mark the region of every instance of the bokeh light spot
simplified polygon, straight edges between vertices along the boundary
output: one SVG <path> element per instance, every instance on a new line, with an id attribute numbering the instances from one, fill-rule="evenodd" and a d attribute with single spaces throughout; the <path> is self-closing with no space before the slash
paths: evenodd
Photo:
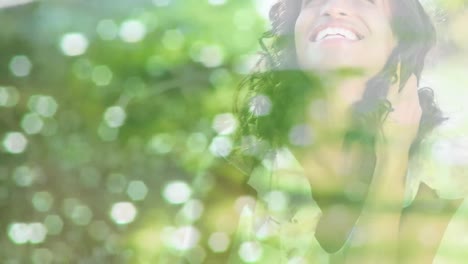
<path id="1" fill-rule="evenodd" d="M 218 232 L 211 234 L 208 240 L 208 244 L 210 248 L 213 252 L 218 253 L 225 252 L 228 248 L 230 243 L 230 239 L 228 235 L 226 233 L 222 232 Z"/>
<path id="2" fill-rule="evenodd" d="M 206 149 L 208 142 L 208 140 L 206 136 L 202 133 L 193 133 L 188 137 L 186 145 L 189 150 L 196 153 L 200 153 L 204 151 Z"/>
<path id="3" fill-rule="evenodd" d="M 32 202 L 34 207 L 37 211 L 44 212 L 49 211 L 52 206 L 54 200 L 52 195 L 48 192 L 37 192 L 33 195 Z"/>
<path id="4" fill-rule="evenodd" d="M 233 133 L 236 129 L 238 124 L 237 120 L 232 113 L 227 113 L 223 114 L 216 115 L 213 121 L 212 127 L 218 134 L 223 135 L 229 135 Z"/>
<path id="5" fill-rule="evenodd" d="M 185 182 L 181 181 L 175 181 L 168 183 L 165 187 L 163 191 L 163 196 L 165 200 L 172 204 L 182 204 L 189 200 L 192 194 L 192 190 L 189 185 Z"/>
<path id="6" fill-rule="evenodd" d="M 262 257 L 263 251 L 263 250 L 260 244 L 256 242 L 245 242 L 241 244 L 241 245 L 238 252 L 242 260 L 248 263 L 252 263 L 257 261 Z"/>
<path id="7" fill-rule="evenodd" d="M 24 244 L 28 242 L 30 234 L 29 225 L 25 223 L 14 223 L 10 226 L 8 234 L 10 238 L 14 243 L 19 244 Z"/>
<path id="8" fill-rule="evenodd" d="M 108 66 L 104 65 L 100 65 L 93 68 L 91 75 L 92 81 L 98 86 L 105 86 L 109 85 L 112 80 L 113 76 L 113 74 L 111 70 Z"/>
<path id="9" fill-rule="evenodd" d="M 29 75 L 32 68 L 32 64 L 28 57 L 23 55 L 17 55 L 12 58 L 9 65 L 10 70 L 13 74 L 14 75 L 18 77 L 25 77 Z"/>
<path id="10" fill-rule="evenodd" d="M 106 110 L 104 114 L 104 119 L 106 123 L 109 127 L 114 128 L 122 126 L 124 124 L 126 117 L 126 113 L 124 109 L 120 106 L 112 106 L 107 109 Z"/>
<path id="11" fill-rule="evenodd" d="M 213 139 L 209 147 L 210 152 L 215 156 L 220 157 L 226 157 L 231 153 L 233 146 L 232 140 L 229 138 L 225 136 L 218 136 L 214 138 Z"/>
<path id="12" fill-rule="evenodd" d="M 146 34 L 146 27 L 141 21 L 137 20 L 128 20 L 123 22 L 120 28 L 119 35 L 122 40 L 129 43 L 134 43 L 143 40 Z"/>
<path id="13" fill-rule="evenodd" d="M 47 234 L 47 230 L 43 224 L 39 223 L 14 223 L 10 225 L 8 234 L 11 240 L 16 244 L 24 244 L 29 242 L 35 244 L 42 243 L 45 239 Z"/>
<path id="14" fill-rule="evenodd" d="M 64 223 L 61 217 L 57 215 L 47 215 L 47 216 L 44 221 L 44 224 L 47 229 L 47 233 L 51 235 L 56 235 L 60 234 L 63 228 Z"/>
<path id="15" fill-rule="evenodd" d="M 64 35 L 63 35 L 60 42 L 60 47 L 64 55 L 69 56 L 77 56 L 81 55 L 85 53 L 89 45 L 88 40 L 82 33 L 68 33 Z"/>
<path id="16" fill-rule="evenodd" d="M 21 122 L 21 126 L 26 133 L 31 135 L 34 134 L 40 133 L 43 127 L 44 127 L 44 123 L 40 116 L 36 113 L 28 113 L 22 118 Z"/>
<path id="17" fill-rule="evenodd" d="M 170 134 L 162 133 L 163 134 L 158 134 L 153 136 L 150 140 L 148 145 L 148 149 L 151 153 L 162 154 L 166 154 L 170 152 L 173 148 L 174 142 L 174 138 Z"/>
<path id="18" fill-rule="evenodd" d="M 33 111 L 42 116 L 46 117 L 50 117 L 54 116 L 57 111 L 58 107 L 58 103 L 56 101 L 52 96 L 42 95 L 34 95 L 29 98 L 28 102 L 28 106 L 31 111 Z"/>
<path id="19" fill-rule="evenodd" d="M 41 223 L 33 223 L 29 225 L 30 232 L 29 237 L 29 241 L 34 244 L 42 243 L 45 239 L 47 234 L 47 230 L 45 226 Z"/>
<path id="20" fill-rule="evenodd" d="M 202 48 L 198 57 L 198 60 L 205 66 L 209 68 L 213 68 L 222 65 L 222 64 L 224 60 L 224 53 L 222 49 L 217 45 L 209 45 L 211 46 L 206 46 Z"/>
<path id="21" fill-rule="evenodd" d="M 297 125 L 292 128 L 289 133 L 289 139 L 290 143 L 296 146 L 299 146 L 303 147 L 308 146 L 312 144 L 314 139 L 314 135 L 311 128 L 307 125 L 304 125 L 300 124 L 302 125 Z"/>
<path id="22" fill-rule="evenodd" d="M 130 182 L 127 189 L 127 193 L 130 198 L 134 201 L 137 201 L 144 200 L 148 192 L 148 189 L 146 185 L 143 181 L 134 181 Z"/>
<path id="23" fill-rule="evenodd" d="M 268 96 L 259 94 L 260 95 L 257 95 L 252 98 L 251 99 L 249 103 L 249 111 L 254 115 L 259 117 L 260 116 L 265 116 L 269 114 L 270 114 L 272 107 L 272 103 L 269 97 Z"/>
<path id="24" fill-rule="evenodd" d="M 183 226 L 179 228 L 172 234 L 171 244 L 176 250 L 183 251 L 189 250 L 195 247 L 198 243 L 200 239 L 200 233 L 198 229 L 196 227 L 192 226 Z"/>
<path id="25" fill-rule="evenodd" d="M 19 154 L 25 151 L 26 147 L 27 147 L 28 141 L 26 137 L 20 132 L 10 132 L 5 135 L 5 136 L 3 140 L 3 145 L 6 151 L 13 154 Z"/>
<path id="26" fill-rule="evenodd" d="M 27 166 L 18 166 L 13 172 L 13 179 L 17 185 L 18 186 L 23 187 L 27 187 L 32 185 L 35 180 L 38 176 L 37 172 L 33 169 Z"/>
<path id="27" fill-rule="evenodd" d="M 102 40 L 112 40 L 116 38 L 118 33 L 119 29 L 116 23 L 112 20 L 108 19 L 100 20 L 96 28 L 96 31 Z"/>
<path id="28" fill-rule="evenodd" d="M 130 202 L 118 202 L 113 205 L 110 214 L 111 217 L 114 222 L 119 225 L 123 225 L 128 224 L 134 221 L 135 218 L 137 213 L 136 207 Z"/>
<path id="29" fill-rule="evenodd" d="M 84 205 L 78 205 L 73 208 L 73 209 L 71 213 L 71 218 L 72 220 L 76 225 L 85 226 L 89 224 L 93 216 L 93 214 L 91 210 L 88 206 Z"/>
<path id="30" fill-rule="evenodd" d="M 19 93 L 16 88 L 9 86 L 0 86 L 0 106 L 6 107 L 10 107 L 14 106 L 18 103 L 19 99 Z"/>
<path id="31" fill-rule="evenodd" d="M 204 210 L 204 206 L 202 202 L 199 200 L 193 199 L 195 200 L 191 200 L 187 201 L 181 210 L 181 212 L 185 219 L 186 219 L 190 221 L 195 221 L 199 219 L 202 215 Z"/>

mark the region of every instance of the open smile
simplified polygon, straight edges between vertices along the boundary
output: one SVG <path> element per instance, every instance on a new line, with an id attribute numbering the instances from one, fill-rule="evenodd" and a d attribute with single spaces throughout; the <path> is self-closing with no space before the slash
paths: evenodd
<path id="1" fill-rule="evenodd" d="M 309 38 L 310 42 L 320 42 L 328 40 L 344 40 L 354 42 L 362 40 L 364 36 L 356 30 L 346 25 L 340 24 L 325 24 L 315 28 Z"/>

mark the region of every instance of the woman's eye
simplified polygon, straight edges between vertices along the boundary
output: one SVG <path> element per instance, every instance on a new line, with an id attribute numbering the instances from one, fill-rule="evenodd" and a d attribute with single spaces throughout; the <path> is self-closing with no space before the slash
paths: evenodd
<path id="1" fill-rule="evenodd" d="M 375 1 L 377 0 L 366 0 L 369 2 L 373 4 L 375 4 Z"/>

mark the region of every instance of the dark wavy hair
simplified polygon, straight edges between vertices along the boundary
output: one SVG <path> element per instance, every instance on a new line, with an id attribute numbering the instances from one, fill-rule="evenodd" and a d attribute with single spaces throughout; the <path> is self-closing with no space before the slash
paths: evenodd
<path id="1" fill-rule="evenodd" d="M 289 145 L 289 134 L 292 128 L 304 122 L 305 113 L 310 99 L 324 92 L 323 87 L 318 78 L 314 79 L 300 71 L 298 66 L 294 41 L 294 31 L 296 20 L 301 10 L 301 0 L 279 0 L 270 10 L 271 29 L 263 34 L 260 39 L 260 44 L 263 51 L 257 65 L 257 69 L 241 83 L 235 106 L 235 110 L 240 122 L 239 136 L 252 135 L 264 141 L 268 142 L 273 149 Z M 369 147 L 373 148 L 375 137 L 381 128 L 382 124 L 392 107 L 386 96 L 390 85 L 394 80 L 398 63 L 401 62 L 400 83 L 401 90 L 412 74 L 416 76 L 419 84 L 426 56 L 430 49 L 436 44 L 436 32 L 430 18 L 418 0 L 391 0 L 392 16 L 391 26 L 395 35 L 398 39 L 398 44 L 391 54 L 382 70 L 367 82 L 366 88 L 362 98 L 352 106 L 353 125 L 349 129 L 347 136 L 348 141 L 356 140 L 367 142 Z M 418 89 L 420 105 L 422 112 L 418 134 L 410 149 L 410 157 L 415 153 L 420 143 L 428 133 L 446 119 L 435 103 L 433 90 L 427 87 Z M 253 109 L 258 101 L 252 100 L 260 95 L 267 99 L 269 113 L 264 115 L 257 115 Z"/>

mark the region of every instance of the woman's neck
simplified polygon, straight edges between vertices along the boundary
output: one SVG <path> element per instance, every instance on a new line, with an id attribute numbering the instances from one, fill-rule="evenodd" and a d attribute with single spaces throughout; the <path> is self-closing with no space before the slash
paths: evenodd
<path id="1" fill-rule="evenodd" d="M 322 117 L 325 120 L 318 120 L 328 129 L 346 129 L 351 121 L 351 108 L 353 104 L 361 99 L 365 90 L 367 79 L 355 77 L 343 79 L 341 78 L 333 78 L 333 76 L 328 76 L 321 80 L 324 88 L 323 106 L 325 107 Z"/>
<path id="2" fill-rule="evenodd" d="M 345 135 L 349 131 L 351 123 L 352 105 L 361 99 L 366 87 L 367 80 L 363 78 L 351 78 L 339 80 L 336 78 L 332 78 L 322 81 L 325 92 L 320 100 L 316 101 L 317 103 L 310 108 L 311 117 L 311 125 L 317 132 L 317 147 L 313 157 L 321 164 L 331 169 L 338 175 L 349 169 L 354 161 L 358 160 L 361 153 L 357 149 L 349 150 L 343 149 L 345 141 Z"/>

